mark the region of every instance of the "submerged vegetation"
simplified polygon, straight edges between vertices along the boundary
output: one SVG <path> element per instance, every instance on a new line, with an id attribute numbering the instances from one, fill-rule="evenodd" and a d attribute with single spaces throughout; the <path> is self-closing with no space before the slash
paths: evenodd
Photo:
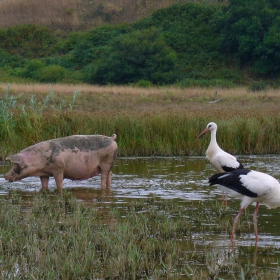
<path id="1" fill-rule="evenodd" d="M 229 230 L 231 218 L 231 210 L 220 205 L 211 205 L 202 203 L 195 206 L 190 202 L 188 206 L 172 201 L 167 200 L 159 203 L 152 197 L 140 202 L 134 202 L 123 205 L 103 204 L 102 201 L 91 206 L 78 202 L 70 193 L 66 192 L 61 196 L 56 196 L 52 194 L 37 194 L 32 199 L 22 200 L 21 196 L 15 193 L 11 193 L 6 200 L 2 200 L 0 206 L 1 239 L 0 244 L 1 272 L 1 278 L 6 279 L 179 279 L 235 279 L 241 274 L 245 275 L 243 279 L 268 279 L 264 271 L 260 272 L 255 269 L 255 259 L 256 249 L 252 248 L 236 250 L 226 248 L 224 252 L 216 252 L 215 247 L 206 246 L 201 249 L 192 241 L 192 236 L 197 233 L 204 234 L 225 232 Z M 240 225 L 242 231 L 250 230 L 249 216 L 243 215 Z M 265 249 L 260 249 L 262 254 L 273 254 L 273 248 Z M 241 259 L 248 258 L 248 264 L 241 266 Z M 279 276 L 277 270 L 268 275 Z"/>

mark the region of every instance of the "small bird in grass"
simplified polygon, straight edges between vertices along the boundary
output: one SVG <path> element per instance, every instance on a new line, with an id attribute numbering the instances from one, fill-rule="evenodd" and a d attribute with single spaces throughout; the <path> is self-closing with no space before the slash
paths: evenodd
<path id="1" fill-rule="evenodd" d="M 229 172 L 223 173 L 219 173 L 214 175 L 209 178 L 209 182 L 210 186 L 214 185 L 223 191 L 227 192 L 229 194 L 242 200 L 241 203 L 241 209 L 235 218 L 231 235 L 231 241 L 233 241 L 236 228 L 239 218 L 243 212 L 251 203 L 256 202 L 255 212 L 253 218 L 254 226 L 254 230 L 256 238 L 256 242 L 258 241 L 257 218 L 258 211 L 260 203 L 265 204 L 269 208 L 275 208 L 280 206 L 280 185 L 278 181 L 273 177 L 267 174 L 260 172 L 251 170 L 243 169 L 240 169 Z"/>
<path id="2" fill-rule="evenodd" d="M 240 162 L 237 158 L 221 149 L 218 144 L 216 139 L 217 125 L 217 124 L 213 122 L 209 122 L 211 123 L 208 123 L 205 129 L 199 136 L 200 139 L 204 134 L 205 134 L 210 131 L 211 133 L 211 138 L 210 143 L 206 151 L 206 156 L 218 172 L 229 172 L 238 169 L 244 169 L 243 165 Z M 227 198 L 225 198 L 225 204 L 227 204 Z M 223 200 L 224 202 L 224 198 L 223 196 Z"/>

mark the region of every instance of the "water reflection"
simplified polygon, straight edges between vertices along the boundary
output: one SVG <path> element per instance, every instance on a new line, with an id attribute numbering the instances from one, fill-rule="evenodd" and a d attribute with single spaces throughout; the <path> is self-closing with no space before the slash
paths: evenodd
<path id="1" fill-rule="evenodd" d="M 152 196 L 159 200 L 168 199 L 176 199 L 176 201 L 183 204 L 186 212 L 190 203 L 194 206 L 196 202 L 203 201 L 211 203 L 216 203 L 216 201 L 221 201 L 221 192 L 217 189 L 208 186 L 208 179 L 215 171 L 210 163 L 203 157 L 175 157 L 173 158 L 118 158 L 113 169 L 113 174 L 112 188 L 104 190 L 100 189 L 100 177 L 96 177 L 85 181 L 78 181 L 64 180 L 64 189 L 70 190 L 77 199 L 81 202 L 94 205 L 123 204 L 133 200 L 138 200 L 145 199 Z M 229 237 L 229 233 L 197 233 L 192 236 L 192 240 L 197 248 L 201 248 L 201 250 L 210 244 L 213 247 L 216 254 L 221 257 L 221 261 L 226 261 L 223 256 L 227 255 L 230 259 L 231 255 L 245 248 L 253 248 L 255 255 L 255 264 L 262 267 L 275 268 L 280 257 L 280 220 L 279 218 L 280 208 L 274 209 L 268 209 L 264 206 L 260 206 L 258 221 L 259 233 L 259 242 L 255 248 L 255 237 L 252 226 L 252 234 L 243 233 L 235 239 L 235 250 L 230 246 Z M 239 158 L 246 167 L 267 173 L 280 180 L 280 175 L 279 156 L 240 156 Z M 27 178 L 21 181 L 10 183 L 5 181 L 2 175 L 0 179 L 0 199 L 8 196 L 10 191 L 15 190 L 19 192 L 25 197 L 30 198 L 40 190 L 40 182 L 39 178 Z M 273 248 L 273 256 L 257 258 L 261 248 Z M 50 191 L 56 190 L 55 181 L 51 177 L 49 184 Z M 229 205 L 239 206 L 240 200 L 233 200 L 229 198 Z M 9 167 L 1 167 L 0 173 L 3 174 L 9 170 Z M 249 206 L 248 210 L 252 215 L 255 207 Z M 234 217 L 238 213 L 233 213 L 232 220 Z M 246 253 L 243 261 L 246 263 Z"/>

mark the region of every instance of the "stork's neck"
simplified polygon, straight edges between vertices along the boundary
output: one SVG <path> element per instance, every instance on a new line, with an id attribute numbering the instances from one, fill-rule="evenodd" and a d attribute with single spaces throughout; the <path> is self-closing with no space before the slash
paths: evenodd
<path id="1" fill-rule="evenodd" d="M 210 133 L 211 131 L 211 136 L 210 143 L 207 150 L 206 151 L 206 157 L 211 160 L 211 159 L 215 153 L 216 153 L 220 150 L 222 149 L 218 146 L 216 139 L 216 130 L 211 130 Z"/>
<path id="2" fill-rule="evenodd" d="M 209 147 L 210 146 L 214 148 L 215 146 L 215 148 L 218 147 L 219 149 L 218 143 L 217 145 L 216 134 L 217 130 L 216 129 L 212 130 L 211 131 L 211 138 Z"/>

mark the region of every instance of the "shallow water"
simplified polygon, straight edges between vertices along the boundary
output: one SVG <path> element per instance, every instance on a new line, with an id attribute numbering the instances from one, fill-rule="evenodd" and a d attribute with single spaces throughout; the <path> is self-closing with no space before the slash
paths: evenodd
<path id="1" fill-rule="evenodd" d="M 200 201 L 214 203 L 221 200 L 221 193 L 218 189 L 208 186 L 208 179 L 215 171 L 210 163 L 203 157 L 184 157 L 160 158 L 118 158 L 113 169 L 113 181 L 111 190 L 100 190 L 100 176 L 84 181 L 78 181 L 64 180 L 64 189 L 71 191 L 78 201 L 94 205 L 98 203 L 104 205 L 109 204 L 124 205 L 133 200 L 139 201 L 151 196 L 160 202 L 166 199 L 173 200 L 185 206 L 194 205 Z M 264 270 L 267 274 L 268 279 L 273 279 L 277 273 L 277 262 L 280 257 L 280 208 L 274 209 L 268 209 L 264 206 L 260 206 L 258 219 L 259 237 L 259 244 L 255 248 L 255 239 L 253 228 L 251 234 L 246 233 L 238 235 L 235 240 L 236 250 L 242 250 L 247 247 L 252 247 L 255 253 L 255 263 L 257 268 Z M 6 198 L 10 192 L 15 190 L 27 198 L 33 197 L 40 189 L 40 182 L 39 178 L 30 177 L 18 182 L 9 183 L 4 180 L 3 175 L 11 167 L 0 167 L 0 199 Z M 210 244 L 219 258 L 224 260 L 226 252 L 231 252 L 228 232 L 218 234 L 197 233 L 192 235 L 192 240 L 197 248 L 201 250 Z M 280 173 L 279 156 L 240 156 L 239 158 L 246 168 L 252 169 L 268 173 L 280 180 Z M 49 186 L 50 192 L 56 189 L 54 181 L 51 177 Z M 229 206 L 238 206 L 240 202 L 229 198 Z M 270 254 L 257 253 L 265 248 L 271 248 Z M 249 206 L 248 210 L 253 214 L 254 206 Z M 248 261 L 245 255 L 244 264 Z"/>

